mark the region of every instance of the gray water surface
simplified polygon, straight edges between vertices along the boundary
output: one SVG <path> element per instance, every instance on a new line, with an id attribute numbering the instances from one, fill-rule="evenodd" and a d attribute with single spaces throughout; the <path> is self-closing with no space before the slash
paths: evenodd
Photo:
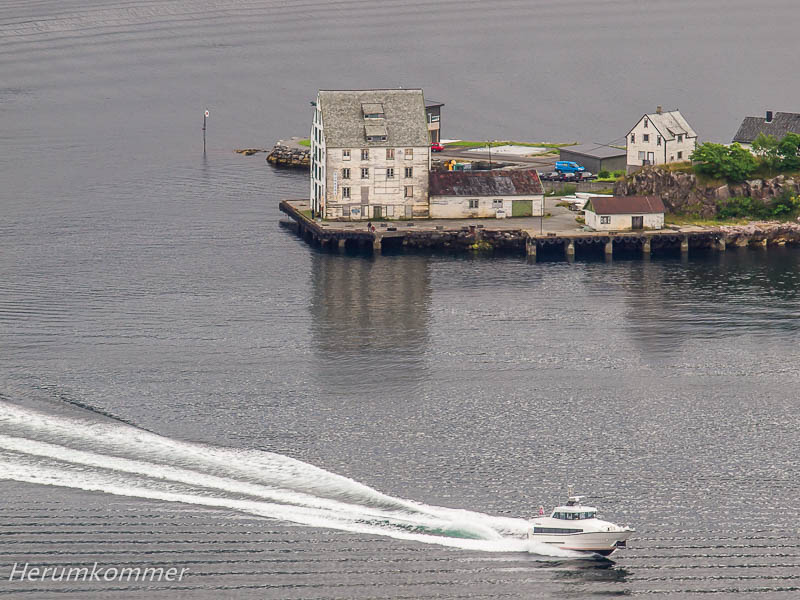
<path id="1" fill-rule="evenodd" d="M 632 595 L 792 598 L 800 594 L 800 547 L 797 524 L 798 358 L 800 252 L 793 248 L 633 260 L 526 263 L 523 257 L 472 258 L 424 255 L 349 256 L 318 252 L 280 226 L 279 199 L 306 195 L 305 174 L 271 170 L 260 155 L 244 158 L 231 151 L 308 131 L 309 101 L 320 87 L 424 86 L 427 95 L 445 103 L 444 137 L 611 141 L 654 104 L 681 108 L 703 138 L 729 141 L 744 114 L 793 109 L 799 83 L 777 66 L 800 53 L 793 27 L 800 13 L 794 2 L 560 3 L 188 2 L 5 2 L 0 9 L 0 488 L 3 502 L 0 594 L 8 597 L 509 598 Z M 521 541 L 523 519 L 562 501 L 571 483 L 611 520 L 638 528 L 630 547 L 603 561 L 559 555 Z M 42 565 L 159 563 L 191 568 L 191 576 L 179 583 L 66 585 L 7 582 L 10 566 L 19 561 Z M 202 153 L 201 117 L 209 108 L 208 152 Z"/>

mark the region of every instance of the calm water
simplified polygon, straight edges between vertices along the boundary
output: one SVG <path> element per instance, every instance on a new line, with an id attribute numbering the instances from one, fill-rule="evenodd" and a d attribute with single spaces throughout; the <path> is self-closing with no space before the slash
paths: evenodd
<path id="1" fill-rule="evenodd" d="M 244 158 L 231 151 L 308 131 L 308 101 L 319 87 L 423 86 L 429 96 L 445 102 L 444 137 L 614 140 L 654 104 L 681 108 L 704 139 L 729 140 L 745 114 L 794 109 L 800 84 L 776 66 L 800 54 L 794 27 L 800 12 L 795 2 L 550 2 L 438 3 L 181 1 L 99 2 L 7 1 L 0 6 L 0 528 L 0 596 L 78 598 L 578 598 L 627 594 L 684 597 L 793 598 L 800 594 L 800 547 L 797 514 L 800 426 L 797 410 L 800 250 L 784 249 L 625 261 L 527 264 L 521 257 L 343 256 L 317 252 L 279 225 L 278 199 L 306 194 L 305 175 L 270 170 L 260 155 Z M 606 561 L 579 559 L 521 540 L 525 518 L 560 501 L 572 483 L 611 520 L 638 527 L 630 547 Z M 181 583 L 8 583 L 12 563 L 41 565 L 159 565 L 191 568 Z M 210 108 L 208 152 L 202 155 L 201 117 Z"/>

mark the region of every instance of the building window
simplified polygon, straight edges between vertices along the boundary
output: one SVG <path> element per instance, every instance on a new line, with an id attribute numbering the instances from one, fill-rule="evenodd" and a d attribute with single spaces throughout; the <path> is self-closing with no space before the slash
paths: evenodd
<path id="1" fill-rule="evenodd" d="M 412 159 L 413 157 L 413 148 L 406 148 L 404 152 L 405 159 Z"/>
<path id="2" fill-rule="evenodd" d="M 611 223 L 610 216 L 601 216 L 600 219 L 600 223 L 603 224 L 609 224 Z"/>
<path id="3" fill-rule="evenodd" d="M 361 152 L 361 160 L 369 160 L 369 150 L 367 149 L 362 149 Z"/>
<path id="4" fill-rule="evenodd" d="M 477 199 L 469 199 L 468 202 L 468 208 L 473 209 L 477 209 L 479 206 L 479 200 Z"/>
<path id="5" fill-rule="evenodd" d="M 648 120 L 649 119 L 645 118 L 644 123 L 644 128 L 648 128 Z"/>
<path id="6" fill-rule="evenodd" d="M 395 156 L 395 150 L 392 148 L 387 148 L 386 151 L 386 159 L 389 160 L 394 160 Z"/>
<path id="7" fill-rule="evenodd" d="M 405 198 L 409 198 L 413 197 L 413 186 L 404 186 L 404 196 Z"/>
<path id="8" fill-rule="evenodd" d="M 635 143 L 635 133 L 631 133 L 630 137 L 630 141 L 631 143 Z"/>
<path id="9" fill-rule="evenodd" d="M 657 145 L 660 146 L 661 146 L 662 140 L 661 136 L 659 134 L 657 137 Z"/>
<path id="10" fill-rule="evenodd" d="M 369 169 L 367 168 L 362 168 L 361 171 L 361 178 L 364 179 L 368 179 L 369 177 Z"/>
<path id="11" fill-rule="evenodd" d="M 678 143 L 682 143 L 683 139 L 683 135 L 682 134 L 677 136 L 677 141 Z"/>
<path id="12" fill-rule="evenodd" d="M 342 152 L 342 160 L 350 160 L 350 155 L 351 157 L 350 151 L 351 153 L 350 149 L 343 149 Z"/>
<path id="13" fill-rule="evenodd" d="M 649 134 L 643 134 L 643 142 L 645 143 L 649 142 Z"/>
<path id="14" fill-rule="evenodd" d="M 503 200 L 501 199 L 493 199 L 492 203 L 492 207 L 496 209 L 504 207 L 503 206 Z"/>
<path id="15" fill-rule="evenodd" d="M 343 168 L 342 171 L 342 179 L 350 179 L 350 169 L 348 168 Z"/>
<path id="16" fill-rule="evenodd" d="M 682 159 L 683 155 L 683 152 L 681 151 L 680 150 L 677 154 L 677 158 L 680 159 Z"/>
<path id="17" fill-rule="evenodd" d="M 387 168 L 386 175 L 387 179 L 393 179 L 394 177 L 394 168 L 390 167 L 391 168 Z"/>
<path id="18" fill-rule="evenodd" d="M 344 199 L 348 199 L 351 197 L 350 192 L 350 187 L 342 187 L 342 198 Z"/>
<path id="19" fill-rule="evenodd" d="M 413 176 L 413 167 L 405 167 L 405 178 L 412 178 Z"/>
<path id="20" fill-rule="evenodd" d="M 428 116 L 429 118 L 429 123 L 435 123 L 440 121 L 440 115 L 429 114 Z"/>
<path id="21" fill-rule="evenodd" d="M 647 157 L 646 156 L 644 151 L 639 151 L 638 154 L 638 158 L 639 160 L 643 160 Z"/>

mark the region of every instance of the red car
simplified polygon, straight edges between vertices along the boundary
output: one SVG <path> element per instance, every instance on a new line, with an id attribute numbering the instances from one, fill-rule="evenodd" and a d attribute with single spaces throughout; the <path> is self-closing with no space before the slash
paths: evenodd
<path id="1" fill-rule="evenodd" d="M 444 150 L 444 146 L 437 142 L 435 142 L 431 144 L 431 151 L 434 152 L 440 152 Z"/>

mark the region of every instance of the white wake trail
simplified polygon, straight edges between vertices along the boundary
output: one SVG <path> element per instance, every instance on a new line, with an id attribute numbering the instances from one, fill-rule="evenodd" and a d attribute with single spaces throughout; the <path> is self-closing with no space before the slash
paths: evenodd
<path id="1" fill-rule="evenodd" d="M 300 524 L 466 549 L 496 552 L 528 552 L 544 556 L 572 557 L 576 554 L 523 539 L 529 523 L 522 519 L 496 517 L 476 512 L 432 506 L 389 496 L 355 481 L 292 458 L 268 452 L 214 447 L 169 439 L 128 425 L 52 416 L 0 400 L 0 479 L 4 479 L 231 510 Z"/>

